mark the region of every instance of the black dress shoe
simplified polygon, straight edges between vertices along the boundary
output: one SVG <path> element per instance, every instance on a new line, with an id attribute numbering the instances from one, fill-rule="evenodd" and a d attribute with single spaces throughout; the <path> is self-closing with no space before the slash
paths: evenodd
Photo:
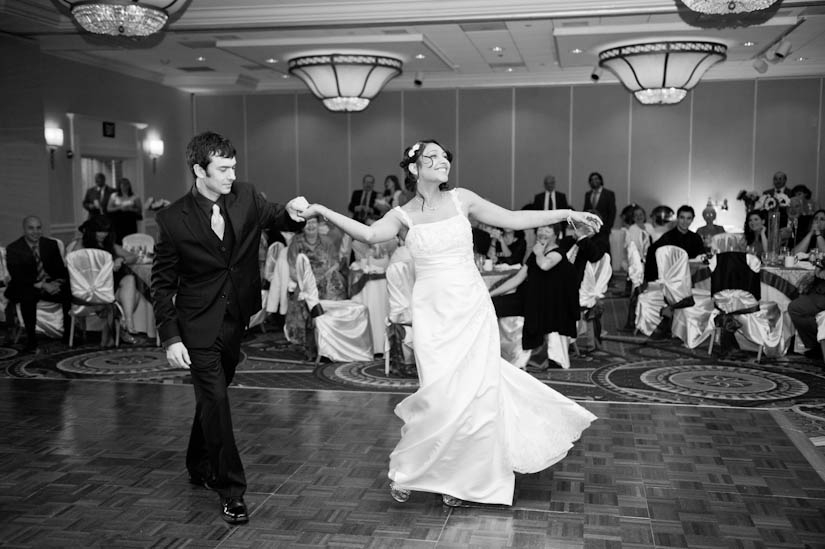
<path id="1" fill-rule="evenodd" d="M 242 524 L 248 522 L 248 515 L 247 508 L 242 497 L 226 497 L 221 499 L 221 511 L 223 520 L 231 524 Z"/>
<path id="2" fill-rule="evenodd" d="M 810 359 L 815 360 L 819 360 L 823 359 L 823 354 L 820 346 L 816 346 L 803 352 L 804 356 Z"/>

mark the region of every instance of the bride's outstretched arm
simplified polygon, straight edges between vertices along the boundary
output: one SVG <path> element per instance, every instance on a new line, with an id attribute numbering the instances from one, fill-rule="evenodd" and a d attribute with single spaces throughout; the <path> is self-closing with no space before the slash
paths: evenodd
<path id="1" fill-rule="evenodd" d="M 461 202 L 467 205 L 468 213 L 478 220 L 486 224 L 507 229 L 520 230 L 550 225 L 569 220 L 581 224 L 591 225 L 596 231 L 602 224 L 601 220 L 594 214 L 566 209 L 558 210 L 511 210 L 501 207 L 482 198 L 472 191 L 463 188 L 459 189 Z"/>
<path id="2" fill-rule="evenodd" d="M 402 226 L 397 212 L 392 210 L 371 225 L 366 225 L 332 210 L 320 204 L 313 204 L 299 212 L 300 216 L 306 218 L 321 216 L 336 226 L 356 240 L 371 244 L 389 240 L 397 235 Z"/>

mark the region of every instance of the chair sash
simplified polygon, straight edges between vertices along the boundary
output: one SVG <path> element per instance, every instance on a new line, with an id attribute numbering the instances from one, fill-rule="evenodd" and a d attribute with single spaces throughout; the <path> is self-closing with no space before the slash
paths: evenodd
<path id="1" fill-rule="evenodd" d="M 685 250 L 676 246 L 662 246 L 656 250 L 655 254 L 659 275 L 659 279 L 663 286 L 662 290 L 666 301 L 673 308 L 693 306 L 692 287 L 687 254 Z"/>
<path id="2" fill-rule="evenodd" d="M 115 300 L 113 273 L 113 257 L 109 252 L 97 249 L 81 249 L 69 253 L 66 258 L 69 274 L 72 298 L 74 302 L 87 305 L 100 304 L 112 304 Z"/>
<path id="3" fill-rule="evenodd" d="M 612 273 L 611 259 L 609 254 L 604 254 L 601 259 L 595 262 L 588 262 L 585 267 L 584 274 L 579 291 L 579 301 L 581 309 L 588 309 L 594 307 L 597 301 L 603 298 L 607 290 Z"/>
<path id="4" fill-rule="evenodd" d="M 761 298 L 761 282 L 760 278 L 761 262 L 754 254 L 747 254 L 743 252 L 725 252 L 714 255 L 709 262 L 709 267 L 711 271 L 711 292 L 715 294 L 723 290 L 734 289 L 744 290 L 752 295 L 758 302 Z"/>
<path id="5" fill-rule="evenodd" d="M 308 257 L 304 254 L 298 254 L 296 260 L 296 279 L 299 290 L 298 301 L 305 301 L 312 316 L 316 317 L 324 313 L 322 306 L 321 308 L 317 284 Z"/>
<path id="6" fill-rule="evenodd" d="M 638 288 L 643 283 L 644 273 L 644 265 L 642 261 L 642 257 L 635 242 L 629 240 L 627 247 L 628 269 L 628 278 L 630 279 L 633 289 Z"/>

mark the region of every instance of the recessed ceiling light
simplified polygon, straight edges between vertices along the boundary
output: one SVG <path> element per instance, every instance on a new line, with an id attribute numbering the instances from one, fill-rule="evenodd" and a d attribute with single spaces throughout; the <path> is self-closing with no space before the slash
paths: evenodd
<path id="1" fill-rule="evenodd" d="M 507 72 L 513 72 L 513 68 L 511 67 L 509 67 L 505 70 L 507 70 Z"/>
<path id="2" fill-rule="evenodd" d="M 416 55 L 415 58 L 420 60 L 421 59 L 425 59 L 426 57 L 426 55 L 420 53 Z"/>
<path id="3" fill-rule="evenodd" d="M 198 58 L 197 56 L 197 61 L 199 62 L 203 62 L 207 59 L 203 56 L 199 56 Z"/>
<path id="4" fill-rule="evenodd" d="M 806 57 L 801 56 L 797 58 L 797 61 L 802 62 L 806 61 L 809 59 Z"/>
<path id="5" fill-rule="evenodd" d="M 745 47 L 752 47 L 756 45 L 756 42 L 751 41 L 747 41 L 741 44 Z"/>
<path id="6" fill-rule="evenodd" d="M 271 57 L 267 59 L 266 58 L 266 63 L 273 64 L 278 62 L 277 58 Z"/>
<path id="7" fill-rule="evenodd" d="M 579 54 L 583 53 L 583 50 L 579 48 L 575 48 L 571 50 L 570 49 L 570 53 L 575 54 Z"/>
<path id="8" fill-rule="evenodd" d="M 286 73 L 285 73 L 280 76 L 284 79 L 286 79 L 290 78 L 290 75 Z"/>
<path id="9" fill-rule="evenodd" d="M 499 53 L 504 51 L 504 48 L 503 48 L 499 46 L 496 46 L 491 48 L 491 51 L 495 53 Z"/>

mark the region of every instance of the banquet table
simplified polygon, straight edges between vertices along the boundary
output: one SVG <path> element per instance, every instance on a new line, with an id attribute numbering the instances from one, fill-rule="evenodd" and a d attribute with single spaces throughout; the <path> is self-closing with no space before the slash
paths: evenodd
<path id="1" fill-rule="evenodd" d="M 774 267 L 763 266 L 760 271 L 761 302 L 775 302 L 782 313 L 783 329 L 783 341 L 787 341 L 796 332 L 787 311 L 789 303 L 798 296 L 800 283 L 808 276 L 813 275 L 813 270 L 804 268 Z M 711 278 L 711 272 L 709 267 L 701 262 L 695 261 L 690 261 L 691 279 L 694 288 L 710 290 Z M 800 351 L 804 349 L 798 336 L 795 341 L 795 350 Z"/>

